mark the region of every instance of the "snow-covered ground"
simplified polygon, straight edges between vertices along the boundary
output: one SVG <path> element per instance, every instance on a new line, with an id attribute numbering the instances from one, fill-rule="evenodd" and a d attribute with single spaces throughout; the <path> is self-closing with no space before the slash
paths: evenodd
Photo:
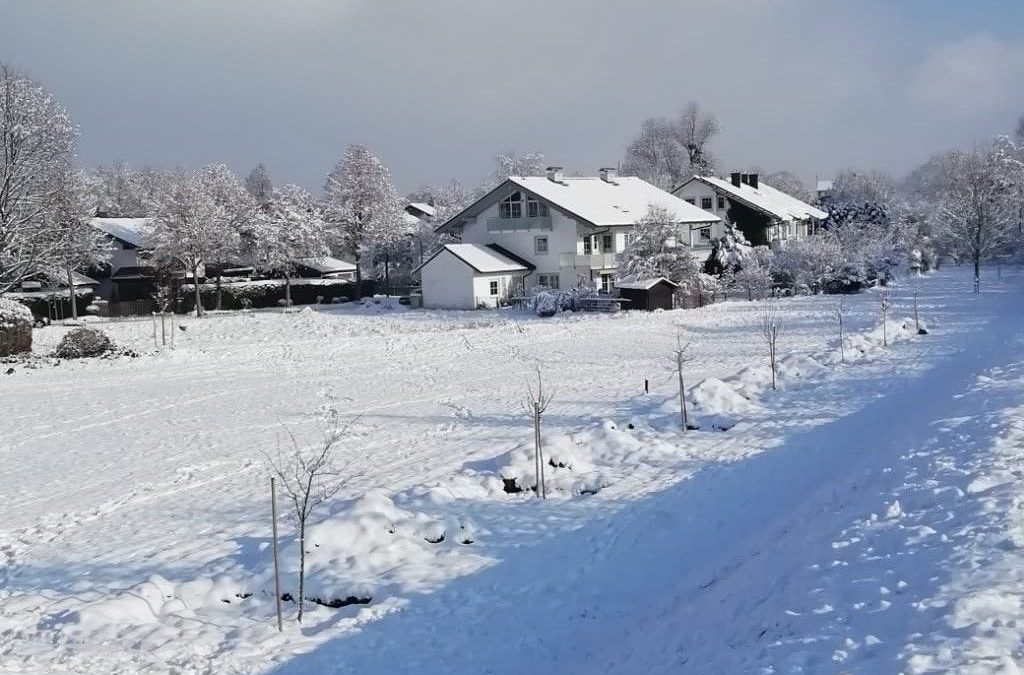
<path id="1" fill-rule="evenodd" d="M 920 280 L 920 307 L 931 334 L 913 336 L 910 281 L 894 287 L 888 348 L 881 347 L 877 290 L 845 298 L 848 364 L 839 364 L 833 296 L 781 300 L 780 391 L 769 391 L 759 303 L 731 302 L 697 310 L 538 319 L 512 313 L 439 313 L 372 306 L 182 319 L 173 350 L 154 351 L 151 322 L 105 324 L 117 344 L 142 352 L 141 357 L 21 367 L 0 379 L 3 516 L 0 529 L 0 672 L 352 673 L 925 672 L 974 668 L 974 672 L 1013 672 L 1024 632 L 1020 585 L 1024 523 L 1021 506 L 1024 393 L 1024 277 L 1007 272 L 980 297 L 969 294 L 969 277 L 954 268 Z M 294 435 L 311 443 L 318 439 L 317 411 L 327 405 L 351 421 L 340 453 L 353 478 L 311 533 L 311 592 L 324 599 L 370 599 L 369 604 L 311 610 L 301 630 L 291 621 L 282 635 L 274 627 L 266 453 Z M 556 397 L 544 419 L 548 451 L 551 500 L 503 492 L 503 476 L 530 483 L 530 421 L 522 412 L 525 384 L 539 366 Z M 678 433 L 671 355 L 679 329 L 692 344 L 686 373 L 702 431 Z M 36 332 L 38 352 L 53 347 L 65 329 L 53 326 Z M 288 590 L 294 588 L 295 544 L 283 548 Z"/>

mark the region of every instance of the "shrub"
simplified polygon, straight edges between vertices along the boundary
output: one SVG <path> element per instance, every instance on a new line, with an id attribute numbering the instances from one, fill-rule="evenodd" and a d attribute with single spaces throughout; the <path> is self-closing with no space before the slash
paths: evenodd
<path id="1" fill-rule="evenodd" d="M 70 332 L 63 337 L 53 355 L 58 358 L 70 359 L 98 357 L 113 351 L 114 345 L 107 335 L 101 331 L 89 328 L 78 328 Z"/>
<path id="2" fill-rule="evenodd" d="M 21 303 L 7 298 L 0 298 L 0 357 L 31 351 L 33 318 L 31 311 Z"/>

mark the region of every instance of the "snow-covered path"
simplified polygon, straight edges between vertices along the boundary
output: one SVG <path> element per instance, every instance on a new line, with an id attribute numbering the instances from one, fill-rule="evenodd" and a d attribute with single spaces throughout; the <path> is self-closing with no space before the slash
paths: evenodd
<path id="1" fill-rule="evenodd" d="M 956 592 L 970 587 L 971 568 L 998 553 L 1024 546 L 1024 530 L 991 537 L 994 548 L 971 557 L 966 551 L 978 535 L 972 498 L 992 487 L 977 475 L 992 460 L 993 444 L 1015 423 L 1017 451 L 1023 450 L 1019 423 L 1001 418 L 1024 407 L 1024 320 L 1019 295 L 989 294 L 974 301 L 974 329 L 949 337 L 947 356 L 918 377 L 879 385 L 880 397 L 840 419 L 789 436 L 782 447 L 733 464 L 712 466 L 685 482 L 519 556 L 416 603 L 404 613 L 383 619 L 372 633 L 341 639 L 279 668 L 281 674 L 309 672 L 608 673 L 893 672 L 975 665 L 974 673 L 993 672 L 1021 652 L 1021 591 L 1006 579 L 997 589 L 981 588 L 972 620 L 988 620 L 988 626 L 949 618 L 968 601 Z M 812 408 L 857 390 L 848 386 L 813 392 Z M 1001 470 L 993 486 L 1021 485 L 1023 471 Z M 1002 639 L 985 638 L 970 652 L 970 632 L 989 633 L 994 618 Z M 992 378 L 1016 376 L 1016 386 L 996 387 Z M 1006 513 L 988 504 L 989 521 Z"/>

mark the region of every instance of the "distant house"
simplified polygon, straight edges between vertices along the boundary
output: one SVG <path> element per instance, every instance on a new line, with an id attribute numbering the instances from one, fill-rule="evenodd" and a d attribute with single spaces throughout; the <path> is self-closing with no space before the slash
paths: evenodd
<path id="1" fill-rule="evenodd" d="M 831 180 L 817 180 L 816 192 L 819 203 L 826 201 L 831 198 L 834 191 L 834 182 Z"/>
<path id="2" fill-rule="evenodd" d="M 326 256 L 325 257 L 300 259 L 294 262 L 295 276 L 303 278 L 315 278 L 349 280 L 355 280 L 356 264 L 332 257 Z"/>
<path id="3" fill-rule="evenodd" d="M 602 169 L 596 177 L 565 177 L 559 167 L 550 167 L 544 176 L 510 177 L 465 209 L 437 228 L 482 252 L 495 245 L 520 267 L 514 269 L 506 259 L 508 282 L 517 286 L 504 291 L 498 284 L 498 294 L 521 295 L 533 288 L 563 289 L 585 284 L 609 293 L 613 290 L 618 255 L 623 252 L 635 223 L 645 215 L 651 206 L 663 207 L 670 213 L 684 241 L 692 231 L 713 227 L 720 219 L 636 177 L 617 177 L 613 169 Z M 468 298 L 477 296 L 478 288 L 465 272 L 446 283 L 438 283 L 443 270 L 454 270 L 458 251 L 450 251 L 444 256 L 433 256 L 422 264 L 424 306 L 468 306 Z M 470 249 L 459 249 L 468 257 Z M 487 291 L 495 290 L 488 281 Z"/>
<path id="4" fill-rule="evenodd" d="M 118 218 L 96 217 L 89 220 L 89 224 L 109 237 L 112 249 L 111 258 L 105 270 L 94 272 L 99 282 L 96 291 L 99 296 L 112 302 L 126 302 L 150 299 L 155 291 L 157 272 L 152 260 L 154 218 Z"/>
<path id="5" fill-rule="evenodd" d="M 433 220 L 436 215 L 436 211 L 435 207 L 429 204 L 421 202 L 413 202 L 406 205 L 404 209 L 405 213 L 422 221 L 429 222 Z"/>
<path id="6" fill-rule="evenodd" d="M 815 232 L 819 222 L 827 217 L 827 213 L 760 181 L 758 174 L 732 173 L 728 180 L 711 176 L 694 176 L 674 190 L 673 194 L 692 204 L 717 215 L 725 221 L 734 223 L 752 244 L 765 245 L 803 238 Z M 707 231 L 700 231 L 692 246 L 710 246 L 712 240 L 721 236 L 723 232 L 721 226 Z"/>

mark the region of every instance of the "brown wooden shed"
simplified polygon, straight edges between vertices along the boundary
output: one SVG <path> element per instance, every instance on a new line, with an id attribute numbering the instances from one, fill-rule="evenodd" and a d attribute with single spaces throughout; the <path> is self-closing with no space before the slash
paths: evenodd
<path id="1" fill-rule="evenodd" d="M 664 277 L 636 281 L 616 283 L 616 288 L 621 298 L 630 301 L 624 306 L 628 309 L 640 309 L 650 311 L 661 309 L 669 310 L 675 307 L 674 297 L 679 285 Z"/>

